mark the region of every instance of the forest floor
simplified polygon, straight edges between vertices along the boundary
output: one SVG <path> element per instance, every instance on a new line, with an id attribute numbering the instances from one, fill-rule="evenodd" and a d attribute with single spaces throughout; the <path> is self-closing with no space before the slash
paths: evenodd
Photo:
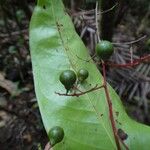
<path id="1" fill-rule="evenodd" d="M 18 28 L 18 24 L 12 19 L 8 19 L 8 29 L 4 28 L 5 22 L 1 21 L 0 24 L 0 86 L 0 150 L 6 150 L 10 149 L 15 150 L 36 150 L 42 146 L 42 150 L 48 141 L 48 139 L 42 123 L 34 90 L 33 77 L 32 71 L 31 60 L 29 49 L 29 39 L 28 35 L 29 21 L 25 16 L 21 16 L 21 24 Z M 129 24 L 125 17 L 125 19 L 115 30 L 114 41 L 121 41 L 125 42 L 133 39 L 135 35 L 134 34 L 137 28 L 137 24 L 140 24 L 132 16 L 129 17 L 131 22 Z M 130 105 L 130 111 L 128 111 L 130 116 L 139 121 L 144 123 L 149 124 L 149 122 L 143 113 L 143 107 L 139 107 L 136 105 L 124 101 L 124 103 L 128 108 Z"/>

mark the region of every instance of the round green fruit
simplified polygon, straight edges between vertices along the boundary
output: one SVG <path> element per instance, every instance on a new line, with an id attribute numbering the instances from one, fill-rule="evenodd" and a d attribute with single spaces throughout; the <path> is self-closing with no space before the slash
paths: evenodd
<path id="1" fill-rule="evenodd" d="M 82 82 L 86 79 L 88 78 L 89 74 L 89 72 L 85 69 L 80 69 L 77 74 L 78 78 L 79 81 Z"/>
<path id="2" fill-rule="evenodd" d="M 100 59 L 105 60 L 109 59 L 109 57 L 113 54 L 114 48 L 112 43 L 108 41 L 103 41 L 99 42 L 96 46 L 96 53 Z"/>
<path id="3" fill-rule="evenodd" d="M 48 135 L 49 135 L 50 141 L 51 146 L 53 146 L 58 143 L 62 141 L 64 137 L 64 131 L 61 127 L 57 126 L 56 126 L 52 128 L 51 128 Z"/>
<path id="4" fill-rule="evenodd" d="M 74 71 L 70 70 L 66 70 L 64 71 L 60 74 L 60 78 L 59 78 L 61 83 L 64 85 L 67 90 L 67 91 L 71 89 L 76 81 L 76 73 L 75 75 Z"/>

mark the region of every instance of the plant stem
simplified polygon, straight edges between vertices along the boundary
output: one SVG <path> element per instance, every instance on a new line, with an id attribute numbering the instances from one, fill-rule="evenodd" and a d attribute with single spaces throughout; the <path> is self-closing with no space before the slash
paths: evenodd
<path id="1" fill-rule="evenodd" d="M 133 62 L 131 62 L 123 64 L 118 64 L 111 62 L 110 61 L 106 62 L 106 65 L 113 67 L 124 68 L 133 67 L 140 64 L 141 63 L 145 61 L 150 61 L 150 55 L 145 55 L 147 56 L 144 56 L 138 59 L 133 60 Z"/>
<path id="2" fill-rule="evenodd" d="M 108 106 L 109 108 L 109 116 L 111 123 L 112 128 L 115 140 L 117 148 L 117 150 L 121 150 L 121 149 L 118 136 L 117 135 L 117 130 L 115 124 L 113 113 L 112 103 L 110 98 L 107 86 L 106 77 L 106 71 L 105 64 L 106 63 L 102 62 L 103 76 L 103 80 L 104 84 L 103 82 L 106 97 Z"/>
<path id="3" fill-rule="evenodd" d="M 106 64 L 102 61 L 103 78 L 103 85 L 105 92 L 106 97 L 108 106 L 109 108 L 109 116 L 111 123 L 112 128 L 115 140 L 117 148 L 117 150 L 121 150 L 121 147 L 119 141 L 120 139 L 120 141 L 125 148 L 127 150 L 129 150 L 128 146 L 124 143 L 122 139 L 117 135 L 117 130 L 115 124 L 115 122 L 113 114 L 113 109 L 112 104 L 109 93 L 107 86 L 106 77 L 106 66 L 105 66 Z"/>
<path id="4" fill-rule="evenodd" d="M 69 94 L 61 93 L 55 92 L 55 94 L 58 94 L 60 96 L 74 96 L 78 97 L 85 94 L 99 89 L 105 87 L 103 85 L 101 86 L 96 85 L 95 87 L 91 88 L 91 89 L 84 92 L 77 93 Z"/>
<path id="5" fill-rule="evenodd" d="M 98 2 L 96 2 L 95 14 L 95 18 L 96 28 L 96 32 L 98 40 L 98 42 L 102 41 L 100 39 L 100 35 L 98 25 L 98 20 L 97 16 L 98 12 Z"/>
<path id="6" fill-rule="evenodd" d="M 113 43 L 111 44 L 118 45 L 129 45 L 134 44 L 146 38 L 148 36 L 145 35 L 137 39 L 132 41 L 126 42 L 120 43 L 122 42 Z"/>

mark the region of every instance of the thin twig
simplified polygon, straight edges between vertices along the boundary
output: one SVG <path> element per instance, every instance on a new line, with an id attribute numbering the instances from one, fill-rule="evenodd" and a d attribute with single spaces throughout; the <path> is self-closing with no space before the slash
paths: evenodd
<path id="1" fill-rule="evenodd" d="M 133 47 L 131 45 L 130 50 L 130 55 L 131 63 L 133 63 Z"/>
<path id="2" fill-rule="evenodd" d="M 95 9 L 89 10 L 78 9 L 81 11 L 79 12 L 73 12 L 73 13 L 69 10 L 67 10 L 71 13 L 72 13 L 73 18 L 75 16 L 86 15 L 90 15 L 95 13 Z M 117 2 L 115 5 L 108 9 L 100 12 L 97 12 L 97 15 L 106 13 L 112 11 L 118 4 Z"/>
<path id="3" fill-rule="evenodd" d="M 138 59 L 133 60 L 133 62 L 131 62 L 123 64 L 116 64 L 112 62 L 108 61 L 105 63 L 107 65 L 112 67 L 121 68 L 125 68 L 132 67 L 136 66 L 145 61 L 150 61 L 150 55 L 145 55 L 147 56 L 144 56 Z"/>
<path id="4" fill-rule="evenodd" d="M 90 56 L 92 57 L 87 60 L 84 59 L 79 57 L 80 56 L 76 55 L 78 59 L 83 60 L 81 61 L 89 62 L 95 58 L 97 54 L 96 53 L 92 56 Z"/>
<path id="5" fill-rule="evenodd" d="M 87 93 L 95 91 L 104 87 L 103 85 L 98 87 L 98 85 L 94 86 L 96 87 L 91 88 L 91 89 L 84 92 L 76 93 L 71 94 L 61 93 L 55 92 L 55 94 L 58 94 L 60 96 L 74 96 L 78 97 Z"/>
<path id="6" fill-rule="evenodd" d="M 95 13 L 95 17 L 96 29 L 97 39 L 98 37 L 98 42 L 102 41 L 100 39 L 100 35 L 98 25 L 97 13 L 98 9 L 98 0 L 96 3 Z"/>
<path id="7" fill-rule="evenodd" d="M 145 35 L 135 40 L 129 42 L 125 42 L 121 43 L 122 42 L 114 43 L 112 44 L 117 45 L 127 45 L 134 44 L 146 38 L 148 36 Z"/>
<path id="8" fill-rule="evenodd" d="M 119 4 L 117 3 L 109 9 L 106 10 L 101 12 L 101 14 L 103 14 L 111 11 Z"/>

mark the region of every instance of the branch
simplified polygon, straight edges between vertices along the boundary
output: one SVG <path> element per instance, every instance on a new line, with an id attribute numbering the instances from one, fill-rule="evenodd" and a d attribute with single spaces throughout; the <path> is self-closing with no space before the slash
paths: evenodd
<path id="1" fill-rule="evenodd" d="M 113 10 L 118 4 L 117 2 L 115 5 L 108 9 L 101 12 L 101 14 L 103 14 Z"/>
<path id="2" fill-rule="evenodd" d="M 92 92 L 99 89 L 105 87 L 103 85 L 98 87 L 98 85 L 94 86 L 96 87 L 91 88 L 91 89 L 84 92 L 76 93 L 71 94 L 61 93 L 55 92 L 55 94 L 58 94 L 60 96 L 74 96 L 78 97 L 87 93 Z"/>
<path id="3" fill-rule="evenodd" d="M 115 45 L 123 45 L 121 44 L 126 45 L 128 45 L 136 43 L 146 38 L 146 35 L 143 36 L 135 40 L 129 42 L 125 42 L 121 43 L 120 42 L 116 43 L 112 43 Z"/>
<path id="4" fill-rule="evenodd" d="M 83 61 L 88 62 L 89 62 L 95 58 L 97 54 L 96 53 L 88 59 L 86 60 L 82 58 L 80 58 L 77 54 L 76 56 L 77 58 Z"/>
<path id="5" fill-rule="evenodd" d="M 100 39 L 100 35 L 98 25 L 97 13 L 98 9 L 98 0 L 96 3 L 95 13 L 95 17 L 96 29 L 97 39 L 98 37 L 98 42 L 102 41 Z"/>
<path id="6" fill-rule="evenodd" d="M 141 63 L 147 61 L 149 62 L 150 60 L 150 55 L 145 55 L 147 56 L 144 56 L 138 59 L 136 59 L 131 62 L 123 64 L 117 64 L 109 61 L 108 60 L 105 64 L 112 67 L 120 68 L 124 68 L 133 67 L 140 64 Z"/>
<path id="7" fill-rule="evenodd" d="M 111 123 L 112 128 L 115 140 L 117 148 L 117 150 L 121 150 L 121 145 L 120 147 L 119 139 L 117 135 L 117 130 L 115 124 L 112 107 L 112 102 L 111 102 L 107 86 L 106 77 L 106 71 L 105 64 L 106 63 L 102 62 L 103 76 L 104 88 L 107 101 L 109 109 L 109 116 Z"/>

